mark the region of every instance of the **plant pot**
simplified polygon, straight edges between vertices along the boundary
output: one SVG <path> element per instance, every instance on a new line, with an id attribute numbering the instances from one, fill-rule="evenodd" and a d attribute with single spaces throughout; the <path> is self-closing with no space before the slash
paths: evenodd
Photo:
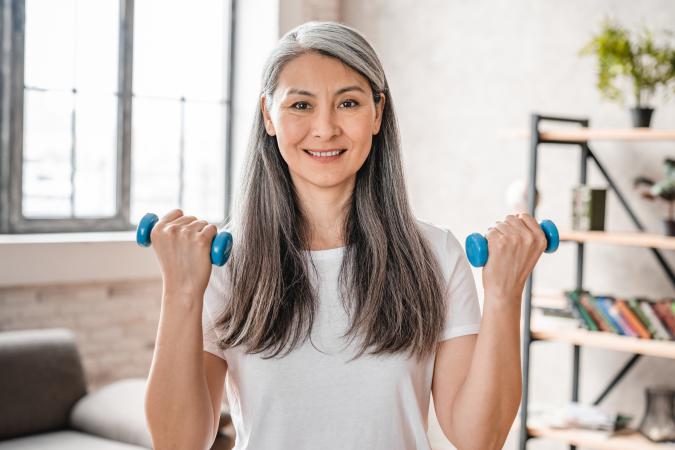
<path id="1" fill-rule="evenodd" d="M 663 222 L 664 224 L 664 231 L 666 236 L 675 236 L 675 220 L 666 219 L 665 218 Z"/>
<path id="2" fill-rule="evenodd" d="M 646 405 L 645 414 L 639 427 L 639 431 L 646 437 L 654 442 L 670 442 L 675 440 L 675 418 L 673 410 L 675 390 L 667 388 L 647 388 L 645 393 L 646 395 Z"/>
<path id="3" fill-rule="evenodd" d="M 653 113 L 654 109 L 652 108 L 634 107 L 630 109 L 633 127 L 637 128 L 644 127 L 649 127 Z"/>

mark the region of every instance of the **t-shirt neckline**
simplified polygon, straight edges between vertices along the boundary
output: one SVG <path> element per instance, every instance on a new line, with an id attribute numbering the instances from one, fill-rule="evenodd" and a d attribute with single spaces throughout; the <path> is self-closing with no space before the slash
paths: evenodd
<path id="1" fill-rule="evenodd" d="M 333 248 L 329 249 L 315 250 L 306 250 L 305 252 L 309 254 L 313 259 L 329 259 L 338 257 L 343 255 L 346 248 L 346 245 L 341 247 Z"/>

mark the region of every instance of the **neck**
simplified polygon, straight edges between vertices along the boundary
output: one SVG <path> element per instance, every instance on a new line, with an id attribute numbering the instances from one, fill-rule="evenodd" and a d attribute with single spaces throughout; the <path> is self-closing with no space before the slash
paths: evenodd
<path id="1" fill-rule="evenodd" d="M 345 246 L 344 225 L 355 183 L 355 176 L 351 179 L 339 185 L 326 188 L 311 185 L 301 180 L 294 180 L 296 190 L 302 211 L 308 222 L 310 235 L 309 240 L 309 250 L 323 250 Z"/>

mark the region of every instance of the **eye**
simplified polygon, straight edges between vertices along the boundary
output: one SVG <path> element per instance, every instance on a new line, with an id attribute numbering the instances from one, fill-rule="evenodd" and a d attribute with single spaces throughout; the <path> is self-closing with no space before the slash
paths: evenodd
<path id="1" fill-rule="evenodd" d="M 298 110 L 304 110 L 308 109 L 309 106 L 307 102 L 301 101 L 302 102 L 297 102 L 292 105 L 291 104 L 291 108 Z M 297 107 L 299 106 L 304 106 L 302 107 Z"/>
<path id="2" fill-rule="evenodd" d="M 359 105 L 359 104 L 356 100 L 348 99 L 350 100 L 345 100 L 345 101 L 340 104 L 342 105 L 349 104 L 352 106 L 347 106 L 348 110 L 349 109 L 353 108 Z"/>

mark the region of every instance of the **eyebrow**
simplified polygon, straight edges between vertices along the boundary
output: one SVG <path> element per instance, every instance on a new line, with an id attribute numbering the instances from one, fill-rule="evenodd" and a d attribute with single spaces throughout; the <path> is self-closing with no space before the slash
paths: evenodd
<path id="1" fill-rule="evenodd" d="M 351 91 L 359 91 L 365 94 L 366 92 L 360 86 L 354 85 L 352 86 L 344 87 L 336 91 L 334 95 L 339 95 L 346 92 Z M 311 97 L 316 97 L 316 95 L 308 91 L 300 89 L 294 88 L 290 88 L 286 95 L 296 94 L 303 95 Z"/>

